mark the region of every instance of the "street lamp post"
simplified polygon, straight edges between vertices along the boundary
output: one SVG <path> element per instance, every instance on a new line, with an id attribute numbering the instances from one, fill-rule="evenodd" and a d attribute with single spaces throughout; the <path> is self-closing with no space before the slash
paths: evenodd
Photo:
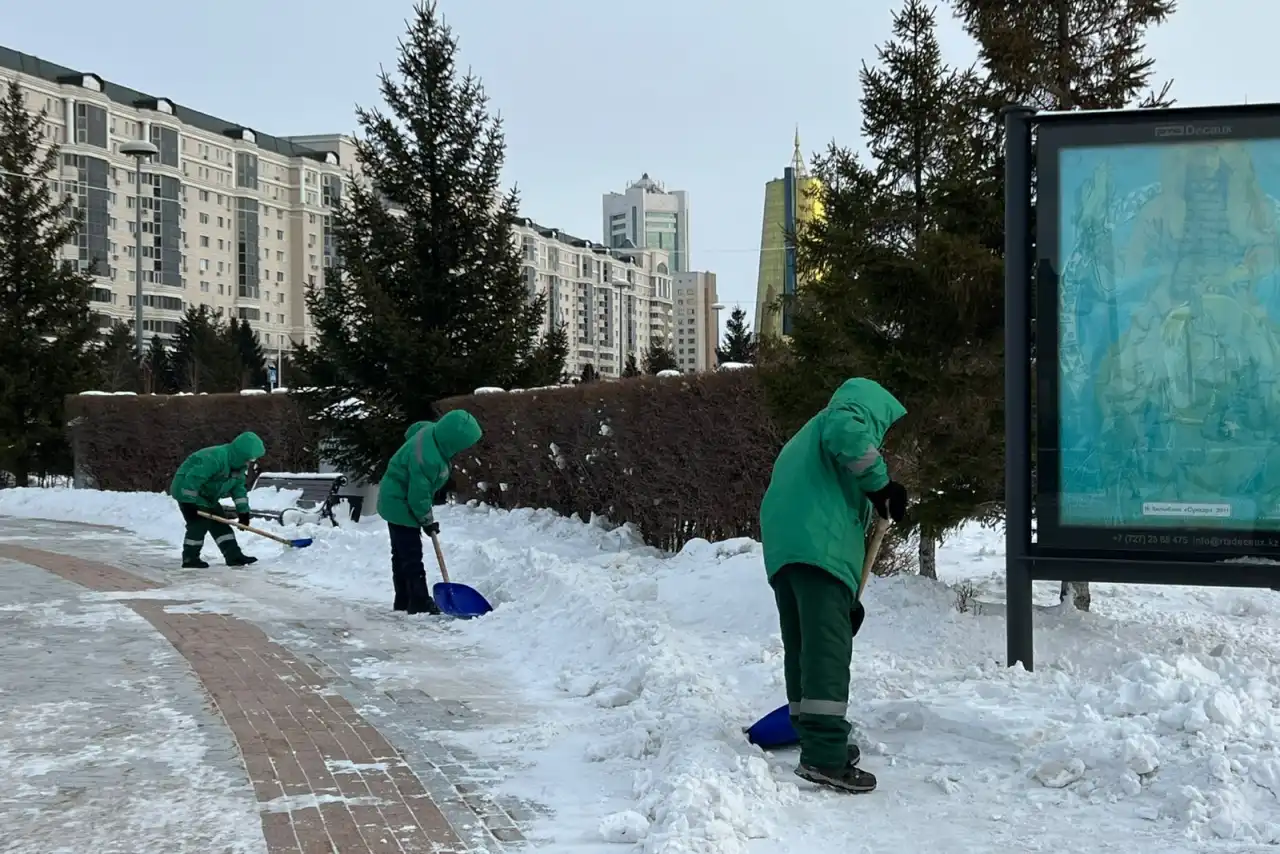
<path id="1" fill-rule="evenodd" d="M 134 158 L 136 163 L 135 174 L 135 340 L 137 357 L 140 363 L 144 355 L 143 306 L 142 177 L 142 166 L 145 159 L 158 155 L 158 147 L 146 140 L 131 140 L 120 145 L 120 153 Z"/>

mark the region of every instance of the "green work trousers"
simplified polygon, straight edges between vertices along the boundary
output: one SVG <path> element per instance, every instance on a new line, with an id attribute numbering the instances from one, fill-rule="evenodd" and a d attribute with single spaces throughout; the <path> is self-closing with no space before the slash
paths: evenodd
<path id="1" fill-rule="evenodd" d="M 184 561 L 199 560 L 205 536 L 209 535 L 226 559 L 233 559 L 241 557 L 242 553 L 232 528 L 224 523 L 214 521 L 192 514 L 185 514 L 186 525 L 182 555 Z"/>
<path id="2" fill-rule="evenodd" d="M 818 567 L 805 564 L 789 564 L 778 571 L 771 581 L 778 609 L 784 652 L 785 687 L 792 721 L 801 741 L 800 764 L 826 769 L 843 769 L 847 763 L 850 725 L 846 718 L 852 651 L 852 617 L 854 594 L 848 586 L 830 573 Z"/>

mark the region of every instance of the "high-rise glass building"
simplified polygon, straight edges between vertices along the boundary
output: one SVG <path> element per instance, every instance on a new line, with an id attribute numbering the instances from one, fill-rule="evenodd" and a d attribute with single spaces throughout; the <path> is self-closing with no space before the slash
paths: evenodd
<path id="1" fill-rule="evenodd" d="M 689 243 L 689 207 L 687 191 L 667 191 L 662 184 L 645 173 L 622 193 L 608 193 L 603 196 L 603 242 L 612 249 L 631 248 L 660 250 L 670 253 L 672 272 L 690 272 Z"/>
<path id="2" fill-rule="evenodd" d="M 779 295 L 794 295 L 798 286 L 794 247 L 788 238 L 802 223 L 821 216 L 821 202 L 817 195 L 820 185 L 817 178 L 809 175 L 805 166 L 797 129 L 791 164 L 784 169 L 783 176 L 766 183 L 762 226 L 756 302 L 755 329 L 759 335 L 785 336 L 790 334 L 790 318 L 788 310 L 779 310 L 777 303 Z"/>

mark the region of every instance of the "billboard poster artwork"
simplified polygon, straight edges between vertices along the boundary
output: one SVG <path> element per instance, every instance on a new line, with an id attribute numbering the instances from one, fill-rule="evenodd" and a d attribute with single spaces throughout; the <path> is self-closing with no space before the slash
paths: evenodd
<path id="1" fill-rule="evenodd" d="M 1057 449 L 1058 526 L 1068 528 L 1275 534 L 1264 539 L 1280 541 L 1280 246 L 1280 140 L 1274 138 L 1063 147 L 1057 156 Z"/>

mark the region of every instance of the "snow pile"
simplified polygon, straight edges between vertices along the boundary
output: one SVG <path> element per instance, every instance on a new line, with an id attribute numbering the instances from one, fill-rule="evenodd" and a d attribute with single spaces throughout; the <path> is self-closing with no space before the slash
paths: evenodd
<path id="1" fill-rule="evenodd" d="M 1037 673 L 1005 669 L 1000 535 L 966 528 L 938 552 L 943 583 L 911 576 L 871 580 L 866 595 L 868 617 L 855 645 L 850 714 L 866 767 L 880 777 L 882 792 L 857 800 L 796 785 L 794 752 L 766 755 L 746 744 L 741 729 L 784 701 L 777 618 L 756 542 L 691 542 L 676 556 L 643 547 L 631 529 L 566 520 L 546 511 L 453 507 L 436 512 L 453 580 L 477 587 L 497 608 L 482 620 L 448 624 L 419 641 L 458 666 L 501 670 L 506 693 L 537 712 L 485 731 L 442 733 L 512 772 L 506 792 L 540 801 L 556 811 L 533 835 L 547 849 L 597 851 L 610 843 L 650 854 L 775 854 L 844 849 L 967 851 L 1080 851 L 1100 840 L 1124 841 L 1128 850 L 1166 854 L 1280 843 L 1280 679 L 1275 659 L 1277 601 L 1271 592 L 1095 586 L 1093 615 L 1058 605 L 1053 583 L 1037 587 Z M 309 588 L 383 611 L 389 603 L 388 552 L 385 527 L 376 519 L 308 529 L 316 544 L 305 552 L 267 557 L 267 570 Z M 164 514 L 167 543 L 182 533 L 168 498 L 56 490 L 0 490 L 0 513 L 123 525 L 151 537 L 148 513 Z"/>
<path id="2" fill-rule="evenodd" d="M 0 490 L 0 515 L 120 527 L 145 538 L 180 547 L 183 538 L 184 524 L 175 501 L 167 495 L 147 492 L 111 492 L 62 488 L 17 488 Z M 250 491 L 248 495 L 251 508 L 262 511 L 282 510 L 295 505 L 302 491 L 267 488 Z M 326 530 L 328 526 L 288 527 L 290 537 L 311 536 L 312 527 Z M 261 538 L 254 538 L 254 552 L 275 550 L 276 546 Z M 269 520 L 254 520 L 254 526 L 280 533 L 282 528 Z M 296 533 L 305 528 L 306 533 Z"/>

